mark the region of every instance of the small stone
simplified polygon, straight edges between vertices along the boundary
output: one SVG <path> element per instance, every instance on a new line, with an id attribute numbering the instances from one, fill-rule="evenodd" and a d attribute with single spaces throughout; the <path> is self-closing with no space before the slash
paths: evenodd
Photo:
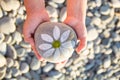
<path id="1" fill-rule="evenodd" d="M 18 80 L 30 80 L 25 77 L 23 76 L 18 76 L 17 79 Z"/>
<path id="2" fill-rule="evenodd" d="M 24 48 L 31 48 L 31 45 L 30 44 L 23 41 L 21 43 L 20 41 L 20 46 Z"/>
<path id="3" fill-rule="evenodd" d="M 112 4 L 114 8 L 120 8 L 120 4 L 119 6 L 120 3 L 120 0 L 111 0 Z"/>
<path id="4" fill-rule="evenodd" d="M 6 59 L 1 53 L 0 55 L 0 67 L 2 67 L 7 64 Z"/>
<path id="5" fill-rule="evenodd" d="M 49 1 L 48 4 L 53 7 L 55 8 L 59 8 L 58 7 L 57 3 L 53 2 L 54 1 Z"/>
<path id="6" fill-rule="evenodd" d="M 52 17 L 50 19 L 51 22 L 58 22 L 58 18 Z"/>
<path id="7" fill-rule="evenodd" d="M 15 77 L 19 76 L 21 74 L 19 70 L 15 68 L 12 68 L 12 75 Z"/>
<path id="8" fill-rule="evenodd" d="M 47 6 L 46 9 L 49 15 L 49 17 L 58 17 L 58 13 L 57 9 L 51 6 Z"/>
<path id="9" fill-rule="evenodd" d="M 105 54 L 109 54 L 108 55 L 112 53 L 112 49 L 107 49 L 105 53 Z"/>
<path id="10" fill-rule="evenodd" d="M 20 65 L 20 63 L 16 60 L 15 59 L 13 67 L 16 67 L 14 68 L 19 69 Z"/>
<path id="11" fill-rule="evenodd" d="M 15 51 L 17 51 L 17 56 L 19 57 L 23 57 L 25 55 L 26 51 L 24 48 L 19 48 Z"/>
<path id="12" fill-rule="evenodd" d="M 110 36 L 110 32 L 107 30 L 106 29 L 103 33 L 104 38 L 109 38 Z"/>
<path id="13" fill-rule="evenodd" d="M 32 79 L 32 77 L 30 73 L 30 72 L 26 73 L 23 75 L 28 78 L 30 80 Z"/>
<path id="14" fill-rule="evenodd" d="M 0 43 L 2 43 L 5 38 L 4 34 L 2 33 L 0 33 Z"/>
<path id="15" fill-rule="evenodd" d="M 112 40 L 111 38 L 106 38 L 102 40 L 102 45 L 103 43 L 104 47 L 109 48 L 111 44 Z"/>
<path id="16" fill-rule="evenodd" d="M 106 5 L 103 5 L 100 9 L 100 13 L 103 15 L 109 15 L 110 13 L 110 7 L 107 3 Z"/>
<path id="17" fill-rule="evenodd" d="M 16 42 L 18 45 L 22 40 L 22 36 L 19 32 L 15 31 L 13 34 L 13 38 Z"/>
<path id="18" fill-rule="evenodd" d="M 30 71 L 30 73 L 33 79 L 36 80 L 40 80 L 40 75 L 38 74 L 34 71 Z"/>
<path id="19" fill-rule="evenodd" d="M 50 71 L 48 74 L 50 77 L 57 78 L 57 79 L 61 77 L 62 75 L 63 74 L 57 71 Z"/>
<path id="20" fill-rule="evenodd" d="M 2 17 L 4 18 L 0 19 L 0 32 L 1 32 L 8 35 L 9 34 L 15 31 L 16 28 L 14 23 L 12 19 L 8 17 Z"/>
<path id="21" fill-rule="evenodd" d="M 13 66 L 14 64 L 14 62 L 12 58 L 8 58 L 6 59 L 7 61 L 7 67 L 9 67 L 9 68 Z"/>
<path id="22" fill-rule="evenodd" d="M 120 35 L 114 32 L 112 32 L 112 36 L 111 36 L 114 41 L 118 41 L 119 43 L 120 39 Z"/>
<path id="23" fill-rule="evenodd" d="M 7 56 L 13 59 L 16 59 L 17 57 L 17 53 L 15 49 L 12 45 L 8 45 L 7 48 Z"/>
<path id="24" fill-rule="evenodd" d="M 98 6 L 99 8 L 102 4 L 102 0 L 95 0 L 97 8 Z"/>
<path id="25" fill-rule="evenodd" d="M 108 57 L 104 59 L 103 66 L 105 68 L 109 68 L 111 64 L 111 59 L 109 55 Z"/>
<path id="26" fill-rule="evenodd" d="M 18 0 L 3 0 L 1 1 L 1 5 L 3 9 L 3 10 L 7 11 L 16 10 L 20 7 L 20 4 Z"/>
<path id="27" fill-rule="evenodd" d="M 60 12 L 60 21 L 62 22 L 66 19 L 67 13 L 66 11 L 66 7 L 63 7 Z"/>
<path id="28" fill-rule="evenodd" d="M 38 59 L 37 60 L 35 56 L 33 59 L 32 57 L 32 60 L 30 64 L 30 68 L 33 70 L 38 70 L 40 68 L 40 64 L 41 64 L 39 60 Z"/>
<path id="29" fill-rule="evenodd" d="M 102 15 L 101 18 L 102 24 L 106 24 L 110 23 L 113 19 L 113 17 L 108 15 L 104 15 L 106 16 Z"/>
<path id="30" fill-rule="evenodd" d="M 65 0 L 52 0 L 53 2 L 61 4 L 65 2 Z"/>
<path id="31" fill-rule="evenodd" d="M 3 43 L 0 43 L 0 53 L 4 55 L 6 54 L 7 50 L 7 45 L 4 41 Z"/>
<path id="32" fill-rule="evenodd" d="M 93 27 L 91 26 L 87 28 L 88 33 L 87 31 L 88 34 L 87 35 L 87 39 L 88 41 L 92 41 L 96 39 L 98 37 L 98 33 L 96 29 Z"/>
<path id="33" fill-rule="evenodd" d="M 4 42 L 8 43 L 6 44 L 11 44 L 12 40 L 13 40 L 11 36 L 10 35 L 6 35 L 5 38 Z"/>
<path id="34" fill-rule="evenodd" d="M 50 63 L 48 63 L 43 69 L 43 71 L 47 73 L 47 72 L 51 71 L 54 67 L 54 64 Z"/>
<path id="35" fill-rule="evenodd" d="M 5 77 L 6 73 L 7 72 L 3 72 L 1 73 L 0 74 L 0 80 L 1 80 Z"/>
<path id="36" fill-rule="evenodd" d="M 95 63 L 93 60 L 92 62 L 86 65 L 85 68 L 86 71 L 89 70 L 94 67 Z"/>
<path id="37" fill-rule="evenodd" d="M 98 17 L 93 17 L 93 18 L 91 23 L 98 26 L 101 24 L 101 19 Z"/>
<path id="38" fill-rule="evenodd" d="M 22 73 L 26 73 L 29 72 L 29 65 L 26 63 L 24 62 L 20 64 L 20 70 Z"/>
<path id="39" fill-rule="evenodd" d="M 3 17 L 3 12 L 0 6 L 0 18 Z"/>

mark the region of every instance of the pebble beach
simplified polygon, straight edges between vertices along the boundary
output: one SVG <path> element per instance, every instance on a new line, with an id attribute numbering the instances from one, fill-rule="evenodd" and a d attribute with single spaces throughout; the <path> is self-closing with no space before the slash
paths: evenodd
<path id="1" fill-rule="evenodd" d="M 120 80 L 120 0 L 88 0 L 87 4 L 86 21 L 86 26 L 88 35 L 87 36 L 87 45 L 85 49 L 79 54 L 78 55 L 75 51 L 72 56 L 65 65 L 65 67 L 61 68 L 61 67 L 49 62 L 43 61 L 42 62 L 38 60 L 35 56 L 30 44 L 25 42 L 24 40 L 23 29 L 23 25 L 27 15 L 26 14 L 26 10 L 24 5 L 23 0 L 0 0 L 0 80 Z M 51 22 L 63 22 L 66 17 L 66 0 L 45 0 L 46 5 L 46 9 L 49 15 Z"/>

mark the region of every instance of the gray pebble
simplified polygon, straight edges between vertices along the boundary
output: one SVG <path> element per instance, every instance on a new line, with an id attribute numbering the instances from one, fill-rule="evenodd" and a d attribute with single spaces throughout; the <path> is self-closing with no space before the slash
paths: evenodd
<path id="1" fill-rule="evenodd" d="M 49 17 L 58 17 L 58 13 L 57 9 L 51 6 L 47 6 L 46 9 L 49 15 Z"/>
<path id="2" fill-rule="evenodd" d="M 7 67 L 9 67 L 9 68 L 13 66 L 14 64 L 14 62 L 12 58 L 6 58 L 7 62 Z"/>
<path id="3" fill-rule="evenodd" d="M 104 47 L 109 48 L 111 44 L 112 40 L 111 38 L 107 38 L 102 40 L 102 45 L 103 43 Z"/>
<path id="4" fill-rule="evenodd" d="M 33 57 L 31 63 L 30 64 L 30 68 L 33 70 L 38 70 L 40 68 L 40 64 L 41 64 L 39 60 L 37 59 L 35 58 L 37 57 Z"/>
<path id="5" fill-rule="evenodd" d="M 60 21 L 63 22 L 67 16 L 66 7 L 63 7 L 60 12 Z"/>
<path id="6" fill-rule="evenodd" d="M 2 17 L 4 18 L 0 19 L 0 32 L 1 32 L 8 35 L 9 34 L 15 31 L 16 29 L 15 25 L 12 19 L 8 17 Z"/>
<path id="7" fill-rule="evenodd" d="M 19 48 L 15 51 L 17 51 L 17 56 L 19 57 L 23 57 L 25 55 L 26 51 L 24 48 Z"/>
<path id="8" fill-rule="evenodd" d="M 48 74 L 50 77 L 57 78 L 57 79 L 61 77 L 62 75 L 63 74 L 57 71 L 50 71 Z"/>
<path id="9" fill-rule="evenodd" d="M 40 75 L 33 71 L 30 71 L 30 73 L 33 79 L 36 80 L 40 80 Z"/>
<path id="10" fill-rule="evenodd" d="M 54 64 L 50 63 L 49 63 L 43 68 L 43 72 L 47 72 L 46 73 L 50 71 L 54 68 Z"/>
<path id="11" fill-rule="evenodd" d="M 22 62 L 20 65 L 20 70 L 22 73 L 26 73 L 29 72 L 29 66 L 26 62 Z"/>
<path id="12" fill-rule="evenodd" d="M 17 53 L 15 48 L 11 45 L 7 45 L 7 54 L 6 55 L 11 58 L 14 59 L 18 58 L 17 57 Z"/>
<path id="13" fill-rule="evenodd" d="M 19 76 L 21 73 L 18 69 L 14 68 L 10 68 L 12 69 L 12 75 L 15 77 Z"/>
<path id="14" fill-rule="evenodd" d="M 110 13 L 110 8 L 109 4 L 105 4 L 107 5 L 103 5 L 100 9 L 100 13 L 104 15 L 109 15 Z"/>

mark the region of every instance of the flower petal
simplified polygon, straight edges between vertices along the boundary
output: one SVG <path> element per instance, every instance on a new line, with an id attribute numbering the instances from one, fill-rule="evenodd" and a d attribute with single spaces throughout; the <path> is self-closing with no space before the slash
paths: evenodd
<path id="1" fill-rule="evenodd" d="M 39 45 L 39 48 L 42 50 L 47 50 L 51 48 L 53 46 L 50 44 L 45 44 L 47 43 Z"/>
<path id="2" fill-rule="evenodd" d="M 53 36 L 55 40 L 58 40 L 60 36 L 60 30 L 58 26 L 55 26 L 53 30 Z"/>
<path id="3" fill-rule="evenodd" d="M 57 49 L 56 50 L 54 54 L 54 60 L 57 60 L 60 56 L 60 52 L 59 48 Z"/>
<path id="4" fill-rule="evenodd" d="M 49 42 L 53 42 L 53 39 L 50 35 L 46 34 L 41 34 L 41 37 L 44 41 Z"/>
<path id="5" fill-rule="evenodd" d="M 61 36 L 60 41 L 63 42 L 67 40 L 70 34 L 70 30 L 68 30 L 64 32 Z"/>
<path id="6" fill-rule="evenodd" d="M 60 47 L 61 54 L 66 58 L 70 56 L 70 52 L 69 49 L 62 47 Z"/>
<path id="7" fill-rule="evenodd" d="M 72 42 L 70 41 L 66 41 L 68 42 L 65 42 L 61 44 L 63 46 L 61 47 L 69 48 L 73 48 Z"/>
<path id="8" fill-rule="evenodd" d="M 52 55 L 55 50 L 56 49 L 52 48 L 48 50 L 44 53 L 43 52 L 43 57 L 47 58 L 48 57 L 52 56 Z"/>

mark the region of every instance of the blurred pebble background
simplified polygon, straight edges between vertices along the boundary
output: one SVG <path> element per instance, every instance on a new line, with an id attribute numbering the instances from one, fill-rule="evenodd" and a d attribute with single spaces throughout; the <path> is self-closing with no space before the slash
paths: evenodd
<path id="1" fill-rule="evenodd" d="M 24 6 L 23 0 L 0 0 L 0 80 L 120 80 L 120 0 L 88 0 L 87 9 L 86 25 L 88 33 L 88 43 L 86 49 L 79 54 L 79 55 L 74 52 L 73 56 L 71 57 L 67 63 L 64 68 L 60 68 L 60 66 L 55 66 L 57 65 L 47 62 L 41 62 L 37 60 L 31 48 L 30 44 L 26 43 L 23 38 L 22 27 L 23 29 L 23 24 L 26 18 L 26 10 Z M 63 22 L 66 17 L 66 1 L 64 0 L 46 0 L 46 9 L 49 15 L 52 22 Z"/>

